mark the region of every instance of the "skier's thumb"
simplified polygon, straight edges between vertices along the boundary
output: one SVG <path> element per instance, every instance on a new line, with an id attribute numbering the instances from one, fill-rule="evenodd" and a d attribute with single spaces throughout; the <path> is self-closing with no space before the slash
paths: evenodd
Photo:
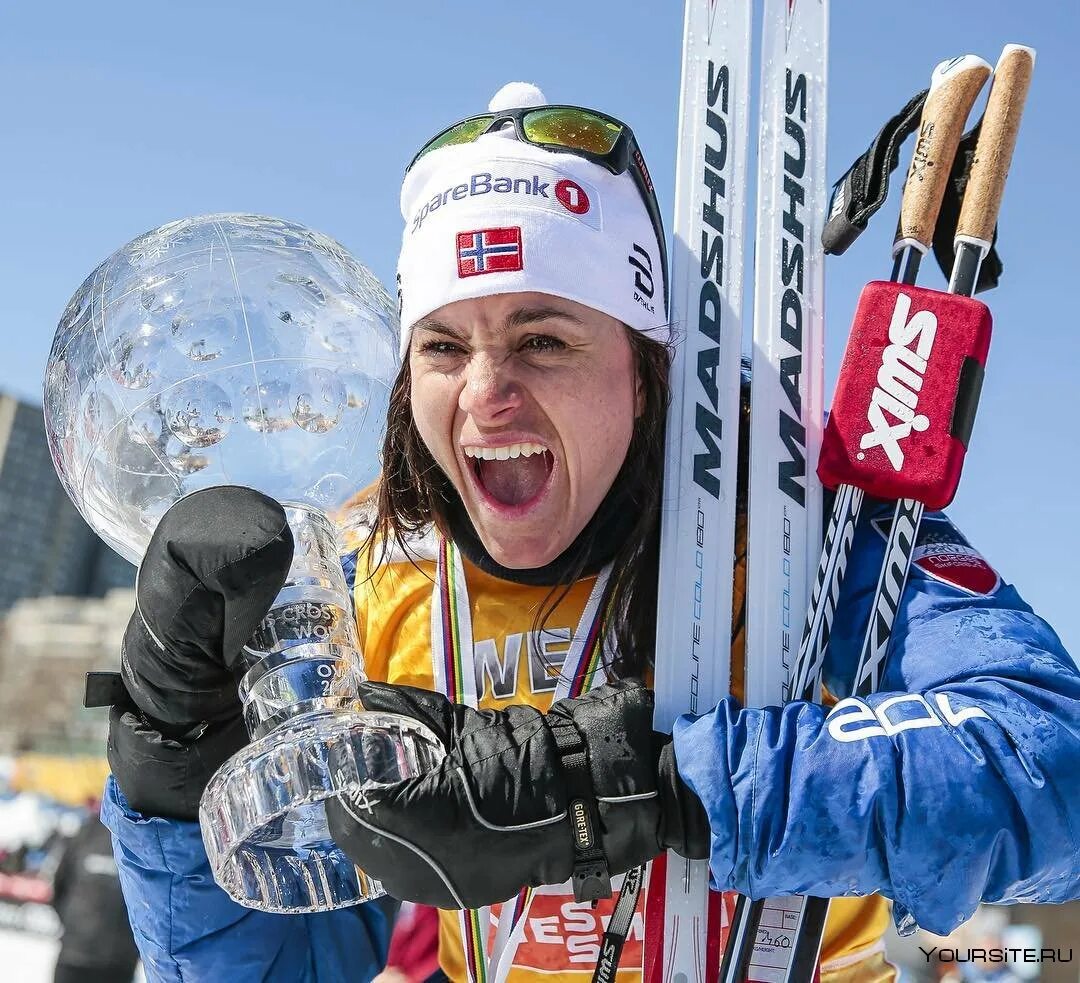
<path id="1" fill-rule="evenodd" d="M 286 580 L 293 556 L 293 538 L 281 504 L 261 493 L 241 486 L 221 486 L 198 491 L 181 499 L 160 519 L 140 567 L 137 584 L 138 608 L 148 628 L 164 647 L 188 653 L 201 652 L 217 663 L 231 668 Z"/>

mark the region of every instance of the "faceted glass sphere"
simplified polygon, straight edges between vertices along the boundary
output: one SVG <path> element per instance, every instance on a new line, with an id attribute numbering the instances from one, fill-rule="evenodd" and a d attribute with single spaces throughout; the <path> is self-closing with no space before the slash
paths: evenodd
<path id="1" fill-rule="evenodd" d="M 95 531 L 122 555 L 137 564 L 160 515 L 189 491 L 217 484 L 248 484 L 284 502 L 306 503 L 330 512 L 376 478 L 390 387 L 398 371 L 396 306 L 376 278 L 333 240 L 295 224 L 267 217 L 235 214 L 183 219 L 142 235 L 112 255 L 88 277 L 64 310 L 49 358 L 44 387 L 45 422 L 53 459 L 67 492 Z"/>

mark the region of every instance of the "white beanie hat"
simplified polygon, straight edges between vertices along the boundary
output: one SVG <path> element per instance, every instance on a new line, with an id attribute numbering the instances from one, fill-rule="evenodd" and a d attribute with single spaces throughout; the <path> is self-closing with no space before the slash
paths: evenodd
<path id="1" fill-rule="evenodd" d="M 415 322 L 450 302 L 512 292 L 536 291 L 568 299 L 598 310 L 662 342 L 668 339 L 661 257 L 661 248 L 642 197 L 630 172 L 616 175 L 600 165 L 570 153 L 554 152 L 514 139 L 512 134 L 495 131 L 469 143 L 442 147 L 421 157 L 406 174 L 400 198 L 405 227 L 398 265 L 402 357 L 406 354 Z M 491 112 L 547 104 L 540 90 L 523 82 L 504 85 L 488 107 Z"/>

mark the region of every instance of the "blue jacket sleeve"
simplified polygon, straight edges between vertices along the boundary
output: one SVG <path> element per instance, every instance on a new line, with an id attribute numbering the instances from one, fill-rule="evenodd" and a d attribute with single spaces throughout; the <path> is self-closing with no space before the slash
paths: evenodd
<path id="1" fill-rule="evenodd" d="M 238 983 L 336 983 L 371 980 L 385 964 L 390 928 L 389 908 L 377 902 L 325 913 L 306 915 L 275 915 L 247 909 L 233 902 L 214 882 L 197 823 L 146 817 L 131 811 L 111 776 L 106 786 L 101 818 L 110 831 L 129 917 L 149 983 L 176 983 L 206 980 L 234 980 Z"/>
<path id="2" fill-rule="evenodd" d="M 945 935 L 970 916 L 979 902 L 1059 902 L 1080 897 L 1080 674 L 1055 634 L 987 564 L 941 513 L 925 517 L 910 578 L 899 612 L 880 692 L 866 699 L 844 698 L 831 709 L 797 701 L 780 708 L 742 709 L 727 699 L 705 716 L 680 718 L 674 732 L 679 773 L 704 803 L 712 828 L 711 871 L 716 884 L 757 898 L 800 893 L 827 897 L 879 892 L 901 903 L 926 930 Z M 826 679 L 832 692 L 843 697 L 854 670 L 883 553 L 885 516 L 880 508 L 859 529 L 833 628 Z"/>

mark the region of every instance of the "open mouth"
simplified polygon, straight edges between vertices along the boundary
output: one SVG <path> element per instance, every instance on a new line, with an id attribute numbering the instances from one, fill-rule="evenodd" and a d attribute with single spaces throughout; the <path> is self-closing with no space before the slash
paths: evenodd
<path id="1" fill-rule="evenodd" d="M 539 498 L 548 486 L 554 464 L 553 455 L 545 446 L 534 443 L 518 443 L 499 447 L 465 447 L 464 451 L 479 487 L 493 504 L 506 508 L 519 509 L 527 506 Z"/>

